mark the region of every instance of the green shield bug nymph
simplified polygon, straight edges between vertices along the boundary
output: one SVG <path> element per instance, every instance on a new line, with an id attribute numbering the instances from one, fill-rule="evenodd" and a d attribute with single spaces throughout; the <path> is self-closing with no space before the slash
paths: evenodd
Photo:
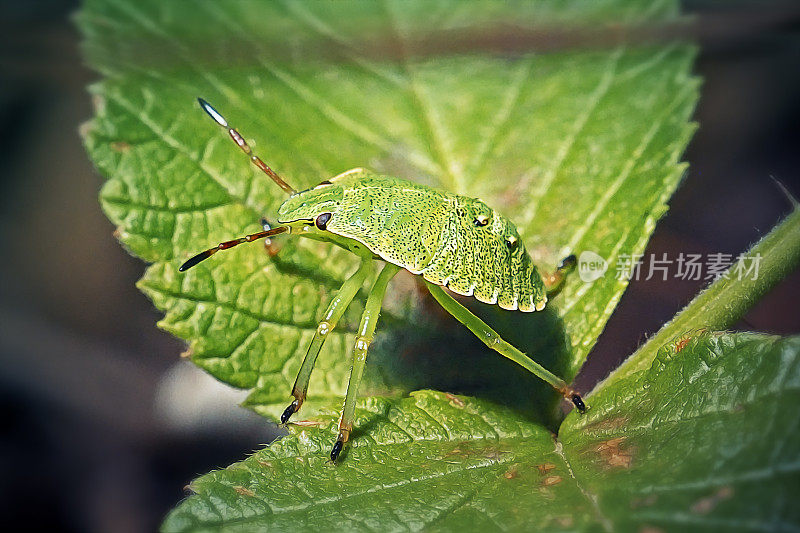
<path id="1" fill-rule="evenodd" d="M 357 333 L 354 349 L 353 362 L 337 438 L 329 455 L 335 462 L 352 431 L 356 396 L 388 282 L 401 268 L 421 277 L 436 301 L 492 349 L 519 364 L 548 383 L 583 413 L 585 406 L 581 396 L 563 381 L 507 342 L 442 288 L 509 310 L 536 311 L 545 308 L 548 292 L 556 292 L 575 263 L 575 256 L 568 256 L 553 274 L 543 277 L 539 274 L 521 240 L 514 224 L 479 200 L 441 191 L 396 178 L 377 175 L 361 168 L 348 171 L 298 193 L 256 155 L 236 129 L 229 126 L 225 118 L 205 101 L 198 99 L 202 109 L 223 127 L 254 164 L 291 196 L 278 209 L 279 226 L 219 244 L 188 259 L 178 270 L 185 271 L 219 251 L 244 243 L 284 233 L 294 233 L 314 239 L 335 243 L 362 258 L 360 266 L 344 283 L 329 305 L 308 349 L 292 391 L 294 399 L 280 417 L 285 424 L 304 402 L 313 367 L 327 336 L 333 329 L 365 281 L 375 260 L 386 262 L 370 291 Z"/>

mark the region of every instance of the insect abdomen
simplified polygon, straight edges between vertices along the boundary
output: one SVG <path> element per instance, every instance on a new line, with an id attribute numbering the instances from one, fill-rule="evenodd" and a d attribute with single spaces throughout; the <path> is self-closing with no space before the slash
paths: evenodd
<path id="1" fill-rule="evenodd" d="M 442 232 L 441 247 L 428 266 L 420 272 L 428 281 L 445 286 L 462 295 L 473 296 L 480 301 L 511 310 L 533 311 L 544 307 L 546 296 L 543 283 L 520 239 L 516 229 L 513 224 L 480 201 L 471 198 L 458 197 Z"/>

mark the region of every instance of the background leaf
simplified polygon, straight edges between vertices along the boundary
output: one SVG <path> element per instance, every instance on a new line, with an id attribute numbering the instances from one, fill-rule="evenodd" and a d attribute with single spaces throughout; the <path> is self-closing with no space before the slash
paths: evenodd
<path id="1" fill-rule="evenodd" d="M 326 461 L 336 422 L 334 413 L 291 428 L 292 434 L 229 468 L 202 476 L 191 484 L 193 494 L 167 517 L 164 531 L 284 529 L 303 530 L 343 529 L 360 531 L 396 529 L 469 530 L 599 530 L 639 531 L 643 528 L 752 529 L 793 530 L 800 520 L 792 494 L 798 483 L 800 459 L 797 404 L 800 387 L 800 337 L 786 339 L 754 334 L 700 333 L 665 347 L 649 368 L 623 378 L 592 396 L 591 410 L 585 416 L 569 415 L 557 439 L 543 428 L 488 402 L 422 390 L 403 400 L 375 398 L 360 401 L 358 432 L 345 460 L 335 467 Z"/>
<path id="2" fill-rule="evenodd" d="M 614 264 L 621 255 L 641 253 L 684 169 L 677 161 L 694 127 L 687 122 L 697 97 L 697 83 L 689 74 L 693 53 L 687 45 L 631 46 L 612 41 L 607 48 L 562 50 L 546 54 L 473 50 L 461 54 L 436 45 L 435 36 L 514 35 L 577 26 L 578 31 L 673 21 L 677 2 L 626 1 L 486 3 L 448 2 L 195 2 L 190 10 L 180 2 L 89 0 L 79 17 L 89 62 L 106 77 L 93 88 L 98 111 L 85 136 L 88 151 L 106 179 L 100 202 L 127 249 L 152 264 L 138 286 L 167 314 L 158 325 L 189 342 L 192 360 L 221 380 L 254 391 L 248 404 L 269 416 L 283 408 L 312 332 L 332 293 L 354 265 L 353 258 L 326 245 L 292 242 L 272 261 L 258 246 L 240 247 L 179 276 L 175 268 L 191 254 L 210 245 L 257 228 L 261 215 L 273 216 L 283 197 L 280 190 L 253 170 L 231 142 L 196 106 L 195 97 L 201 95 L 219 108 L 270 164 L 300 189 L 352 167 L 362 166 L 486 200 L 516 221 L 535 262 L 548 271 L 567 253 L 593 250 Z M 368 369 L 365 393 L 399 393 L 428 386 L 473 393 L 527 410 L 541 406 L 550 393 L 522 370 L 494 355 L 437 311 L 409 275 L 395 281 Z M 546 313 L 524 315 L 475 306 L 518 345 L 568 380 L 578 371 L 627 284 L 611 273 L 591 285 L 572 280 Z M 322 353 L 304 412 L 309 413 L 343 395 L 358 303 Z"/>

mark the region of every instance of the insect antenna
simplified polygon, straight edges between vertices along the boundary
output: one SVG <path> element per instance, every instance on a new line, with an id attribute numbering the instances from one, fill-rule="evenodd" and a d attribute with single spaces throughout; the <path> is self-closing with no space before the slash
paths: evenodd
<path id="1" fill-rule="evenodd" d="M 272 229 L 259 232 L 221 243 L 214 247 L 199 253 L 186 261 L 179 267 L 179 271 L 183 272 L 194 266 L 213 255 L 218 251 L 228 249 L 243 243 L 251 242 L 262 238 L 266 238 L 289 231 L 289 226 L 280 226 Z"/>
<path id="2" fill-rule="evenodd" d="M 227 120 L 206 101 L 201 98 L 197 98 L 202 109 L 218 124 L 227 130 L 230 136 L 233 140 L 249 157 L 252 163 L 266 174 L 280 187 L 286 192 L 293 195 L 297 192 L 289 185 L 276 173 L 257 156 L 253 153 L 251 148 L 237 130 L 229 126 Z"/>

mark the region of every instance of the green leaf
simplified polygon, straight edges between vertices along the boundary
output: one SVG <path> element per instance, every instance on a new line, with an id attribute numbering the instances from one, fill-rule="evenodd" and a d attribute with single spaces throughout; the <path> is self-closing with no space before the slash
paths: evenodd
<path id="1" fill-rule="evenodd" d="M 800 482 L 800 416 L 796 410 L 800 396 L 800 336 L 784 339 L 752 333 L 728 334 L 701 333 L 693 337 L 680 338 L 662 348 L 648 368 L 623 377 L 592 396 L 592 409 L 585 417 L 567 417 L 560 434 L 566 456 L 583 490 L 594 496 L 605 519 L 621 530 L 636 530 L 644 525 L 675 530 L 686 528 L 712 530 L 750 529 L 795 530 L 800 526 L 800 513 L 791 496 Z"/>
<path id="2" fill-rule="evenodd" d="M 794 530 L 800 523 L 800 514 L 791 494 L 800 481 L 800 438 L 796 406 L 800 389 L 800 337 L 785 339 L 753 334 L 703 334 L 676 345 L 666 345 L 648 368 L 626 377 L 594 394 L 588 415 L 568 418 L 557 440 L 543 428 L 489 402 L 422 390 L 403 400 L 376 398 L 361 400 L 355 439 L 344 460 L 336 467 L 325 460 L 335 432 L 336 417 L 333 413 L 291 428 L 291 434 L 242 462 L 196 479 L 189 487 L 196 492 L 169 515 L 163 526 L 164 531 L 349 530 L 431 529 L 436 530 L 639 530 L 643 528 L 746 529 Z"/>
<path id="3" fill-rule="evenodd" d="M 402 400 L 374 398 L 361 401 L 356 428 L 361 428 L 340 464 L 335 466 L 326 461 L 336 422 L 335 414 L 317 419 L 318 426 L 290 426 L 291 434 L 240 463 L 197 479 L 189 487 L 198 494 L 190 497 L 169 516 L 163 527 L 165 531 L 228 530 L 370 530 L 417 529 L 431 525 L 448 531 L 466 523 L 473 530 L 538 526 L 545 528 L 573 520 L 576 513 L 587 524 L 593 510 L 574 483 L 569 482 L 569 470 L 557 450 L 552 435 L 542 427 L 484 401 L 421 390 Z M 553 502 L 562 502 L 556 510 L 552 507 Z"/>
<path id="4" fill-rule="evenodd" d="M 277 187 L 251 167 L 230 140 L 195 105 L 200 95 L 218 107 L 265 159 L 296 188 L 307 187 L 351 167 L 362 166 L 486 200 L 516 222 L 540 269 L 549 270 L 568 252 L 594 251 L 613 264 L 623 255 L 641 253 L 685 167 L 677 162 L 694 128 L 688 121 L 697 97 L 697 80 L 691 77 L 692 46 L 671 43 L 648 47 L 620 44 L 598 49 L 580 47 L 546 53 L 474 44 L 474 36 L 521 35 L 534 43 L 571 29 L 617 36 L 621 27 L 675 21 L 678 2 L 620 1 L 485 3 L 408 1 L 362 2 L 192 2 L 89 0 L 79 16 L 87 59 L 105 78 L 92 88 L 97 104 L 96 116 L 84 134 L 88 152 L 106 179 L 99 198 L 124 247 L 151 264 L 138 285 L 166 315 L 158 325 L 188 342 L 193 361 L 226 383 L 255 390 L 247 403 L 271 417 L 283 408 L 313 330 L 333 292 L 355 265 L 352 257 L 327 245 L 290 241 L 273 260 L 259 246 L 239 247 L 180 275 L 175 268 L 195 251 L 256 229 L 261 216 L 273 216 L 284 197 Z M 411 276 L 400 276 L 393 284 L 366 377 L 364 393 L 397 394 L 427 386 L 474 393 L 527 410 L 553 400 L 550 392 L 519 368 L 493 354 L 437 311 Z M 544 314 L 524 315 L 475 306 L 525 351 L 568 380 L 576 374 L 628 283 L 611 273 L 589 285 L 574 278 Z M 355 304 L 321 353 L 304 413 L 329 405 L 343 394 L 349 365 L 347 361 L 361 302 Z M 445 46 L 452 38 L 468 47 L 462 54 Z"/>

